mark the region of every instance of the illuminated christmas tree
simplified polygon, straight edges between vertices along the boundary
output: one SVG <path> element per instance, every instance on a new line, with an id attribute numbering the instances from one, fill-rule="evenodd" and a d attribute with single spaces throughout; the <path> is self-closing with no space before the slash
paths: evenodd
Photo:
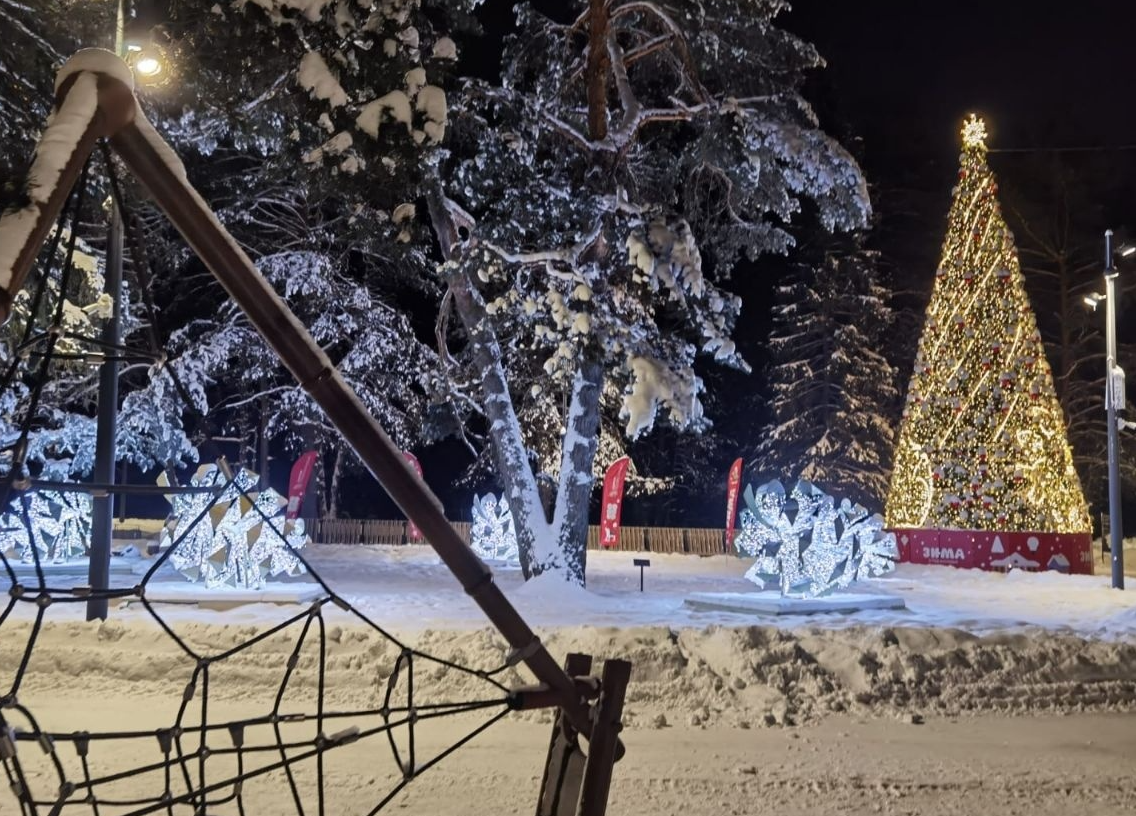
<path id="1" fill-rule="evenodd" d="M 954 189 L 946 236 L 905 405 L 886 511 L 888 527 L 1077 533 L 1090 530 L 1088 512 L 1066 436 L 1065 422 L 1025 287 L 1012 234 L 1003 219 L 996 195 L 998 187 L 986 161 L 985 126 L 973 115 L 965 124 L 958 186 Z"/>

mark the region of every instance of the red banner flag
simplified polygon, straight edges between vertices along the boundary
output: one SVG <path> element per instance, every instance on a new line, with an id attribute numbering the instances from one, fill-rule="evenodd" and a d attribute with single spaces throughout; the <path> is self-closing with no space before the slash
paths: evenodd
<path id="1" fill-rule="evenodd" d="M 421 480 L 423 476 L 423 470 L 419 461 L 415 455 L 404 450 L 403 454 L 407 462 L 408 462 Z M 409 541 L 420 541 L 423 537 L 421 532 L 413 522 L 408 520 L 407 525 L 407 537 Z"/>
<path id="2" fill-rule="evenodd" d="M 735 530 L 735 522 L 738 496 L 741 482 L 743 462 L 743 458 L 738 458 L 733 462 L 728 475 L 727 488 L 726 533 L 725 543 L 727 551 L 732 549 Z"/>
<path id="3" fill-rule="evenodd" d="M 288 502 L 286 510 L 286 520 L 294 520 L 299 516 L 303 502 L 318 456 L 317 451 L 306 451 L 295 462 L 290 473 L 288 493 Z"/>
<path id="4" fill-rule="evenodd" d="M 613 548 L 618 546 L 624 481 L 630 462 L 629 457 L 624 456 L 612 463 L 606 472 L 603 485 L 600 527 L 600 543 L 602 548 Z"/>

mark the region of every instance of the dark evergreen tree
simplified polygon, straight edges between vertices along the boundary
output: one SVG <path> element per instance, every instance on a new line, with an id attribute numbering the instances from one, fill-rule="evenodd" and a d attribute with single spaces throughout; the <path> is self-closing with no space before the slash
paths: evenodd
<path id="1" fill-rule="evenodd" d="M 887 487 L 899 405 L 896 371 L 882 353 L 894 320 L 888 301 L 888 292 L 879 279 L 876 254 L 855 244 L 848 249 L 830 248 L 817 263 L 795 265 L 776 290 L 770 346 L 772 361 L 767 371 L 772 419 L 762 432 L 754 458 L 759 481 L 808 479 L 836 497 L 847 497 L 874 511 L 881 511 Z"/>

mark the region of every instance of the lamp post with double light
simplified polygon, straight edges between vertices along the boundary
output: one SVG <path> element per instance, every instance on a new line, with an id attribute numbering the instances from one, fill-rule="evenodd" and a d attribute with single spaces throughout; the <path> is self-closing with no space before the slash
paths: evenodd
<path id="1" fill-rule="evenodd" d="M 1117 315 L 1116 281 L 1118 273 L 1115 263 L 1116 254 L 1126 259 L 1136 253 L 1136 246 L 1126 245 L 1114 253 L 1112 245 L 1113 232 L 1106 229 L 1105 236 L 1106 262 L 1104 273 L 1105 290 L 1103 294 L 1093 293 L 1084 298 L 1085 303 L 1095 309 L 1103 300 L 1106 308 L 1106 362 L 1105 403 L 1107 419 L 1107 438 L 1109 521 L 1112 588 L 1124 589 L 1123 525 L 1121 502 L 1121 483 L 1119 469 L 1119 431 L 1127 424 L 1118 416 L 1118 412 L 1124 410 L 1126 396 L 1124 371 L 1117 363 L 1116 323 Z"/>

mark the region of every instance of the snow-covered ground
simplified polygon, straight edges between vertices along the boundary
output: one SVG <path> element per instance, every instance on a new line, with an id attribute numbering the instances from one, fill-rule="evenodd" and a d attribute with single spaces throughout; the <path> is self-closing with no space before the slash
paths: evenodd
<path id="1" fill-rule="evenodd" d="M 700 557 L 685 555 L 599 551 L 588 553 L 588 589 L 581 590 L 549 576 L 525 584 L 517 567 L 495 566 L 495 580 L 533 626 L 553 628 L 566 626 L 702 628 L 713 625 L 732 627 L 756 624 L 792 629 L 804 626 L 839 629 L 860 626 L 950 627 L 978 634 L 1039 629 L 1091 638 L 1136 640 L 1136 576 L 1129 576 L 1130 592 L 1111 590 L 1108 563 L 1098 563 L 1096 576 L 1083 576 L 1015 571 L 1004 573 L 904 564 L 888 576 L 857 583 L 857 590 L 902 596 L 906 610 L 764 618 L 724 612 L 697 611 L 684 606 L 684 599 L 693 592 L 751 592 L 757 589 L 742 577 L 751 561 L 728 556 Z M 303 552 L 325 583 L 359 609 L 391 630 L 410 633 L 427 629 L 468 630 L 489 625 L 430 547 L 314 545 Z M 277 617 L 273 606 L 254 604 L 221 613 L 187 607 L 165 609 L 172 620 L 190 619 L 211 623 L 249 623 Z M 111 610 L 113 621 L 124 623 L 149 616 L 138 605 Z M 51 611 L 51 619 L 77 619 L 83 614 L 81 604 Z M 167 566 L 151 581 L 184 583 L 183 579 Z M 632 564 L 634 558 L 648 558 L 643 592 L 639 591 L 639 568 Z M 128 587 L 137 577 L 114 575 L 111 583 Z M 1136 567 L 1136 549 L 1128 557 Z M 8 581 L 0 572 L 0 590 Z"/>
<path id="2" fill-rule="evenodd" d="M 1136 577 L 1129 592 L 1113 591 L 1103 563 L 1097 576 L 983 572 L 903 565 L 893 574 L 858 588 L 902 596 L 907 610 L 769 618 L 690 610 L 682 602 L 692 592 L 747 592 L 746 559 L 601 552 L 589 554 L 587 591 L 545 578 L 525 584 L 516 569 L 497 569 L 495 578 L 558 659 L 571 651 L 629 658 L 635 665 L 626 708 L 628 759 L 617 768 L 610 812 L 703 814 L 781 812 L 1007 813 L 1125 813 L 1136 805 L 1136 784 L 1107 770 L 1136 746 L 1136 626 Z M 108 622 L 85 623 L 81 604 L 55 604 L 47 609 L 18 698 L 47 729 L 93 731 L 171 725 L 195 665 L 140 605 L 112 606 Z M 500 667 L 508 650 L 430 548 L 320 545 L 307 553 L 320 576 L 363 615 L 427 654 L 479 670 Z M 548 712 L 515 713 L 411 785 L 398 810 L 415 814 L 532 812 L 547 738 Z M 380 704 L 401 649 L 357 617 L 327 606 L 325 702 L 343 710 Z M 263 714 L 272 707 L 303 620 L 212 666 L 209 712 L 213 721 Z M 162 604 L 161 618 L 198 654 L 221 654 L 304 609 L 256 603 L 223 611 Z M 342 750 L 331 813 L 367 813 L 398 773 L 377 770 L 387 748 L 372 741 Z M 32 630 L 33 604 L 21 604 L 0 630 L 0 692 L 7 688 Z M 484 692 L 482 679 L 436 664 L 415 673 L 416 690 L 473 699 Z M 285 696 L 286 710 L 313 711 L 318 640 L 308 636 Z M 153 760 L 153 736 L 132 743 L 96 745 L 108 770 Z M 295 813 L 286 785 L 249 785 L 255 813 Z M 440 723 L 420 732 L 422 749 L 455 736 Z M 496 677 L 509 689 L 532 681 L 523 670 L 508 669 Z M 650 558 L 642 594 L 633 557 Z M 12 804 L 7 790 L 0 792 L 0 814 Z M 46 768 L 38 779 L 50 788 L 53 774 Z M 153 793 L 140 781 L 128 794 Z M 154 581 L 181 580 L 165 570 Z"/>

